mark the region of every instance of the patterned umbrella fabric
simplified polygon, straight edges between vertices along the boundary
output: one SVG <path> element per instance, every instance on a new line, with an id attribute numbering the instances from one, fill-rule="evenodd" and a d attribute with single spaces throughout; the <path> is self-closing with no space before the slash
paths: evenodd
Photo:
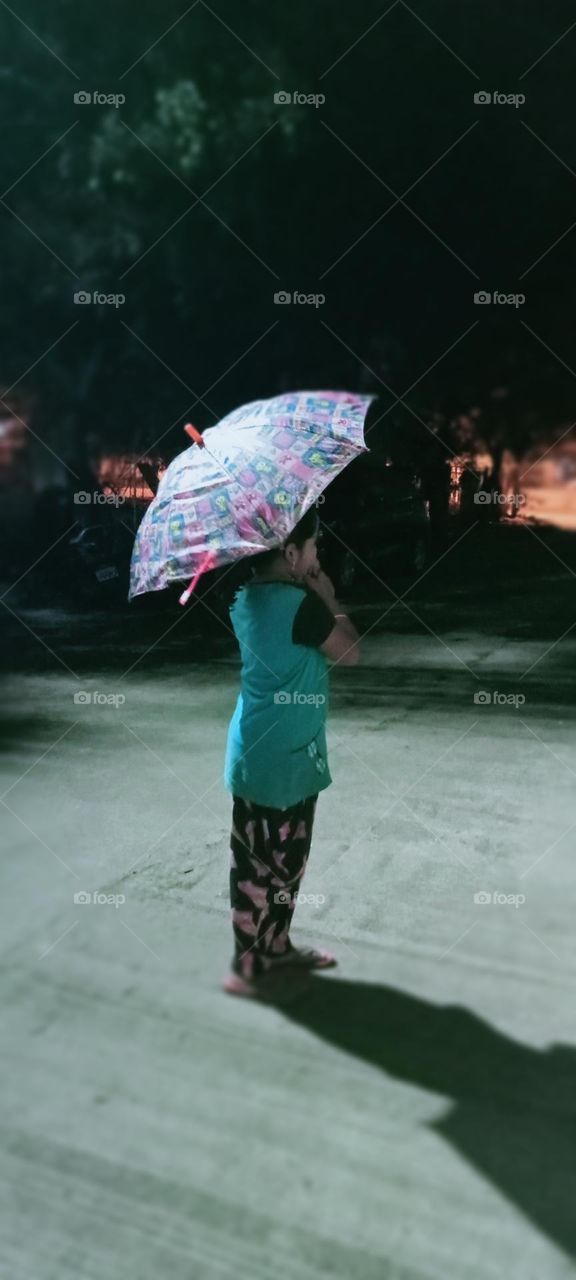
<path id="1" fill-rule="evenodd" d="M 309 392 L 303 391 L 252 402 L 237 409 L 203 433 L 202 447 L 195 443 L 175 458 L 165 471 L 156 494 L 139 527 L 132 556 L 129 598 L 188 580 L 207 566 L 214 568 L 278 546 L 335 477 L 358 455 L 368 450 L 364 442 L 364 422 L 373 396 L 338 392 Z"/>

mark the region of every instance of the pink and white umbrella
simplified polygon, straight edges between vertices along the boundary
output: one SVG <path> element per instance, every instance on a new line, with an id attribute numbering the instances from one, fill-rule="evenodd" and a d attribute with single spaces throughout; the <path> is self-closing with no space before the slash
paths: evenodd
<path id="1" fill-rule="evenodd" d="M 186 428 L 194 443 L 171 462 L 139 527 L 132 555 L 129 598 L 193 579 L 181 600 L 186 600 L 202 572 L 278 547 L 335 477 L 356 457 L 368 449 L 364 442 L 364 422 L 373 396 L 342 392 L 309 392 L 303 391 L 252 402 L 233 411 L 201 436 L 192 426 Z"/>

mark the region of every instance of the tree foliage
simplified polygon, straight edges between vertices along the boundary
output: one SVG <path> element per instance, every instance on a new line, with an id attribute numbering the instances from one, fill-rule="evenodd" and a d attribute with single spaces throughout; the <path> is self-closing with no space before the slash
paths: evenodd
<path id="1" fill-rule="evenodd" d="M 575 324 L 566 286 L 576 242 L 567 231 L 573 219 L 573 150 L 570 105 L 570 35 L 542 60 L 540 56 L 572 21 L 566 2 L 549 14 L 531 0 L 520 15 L 502 0 L 480 7 L 451 0 L 397 6 L 387 16 L 373 0 L 360 7 L 294 0 L 288 12 L 258 0 L 182 6 L 170 0 L 160 9 L 149 0 L 83 5 L 28 0 L 18 11 L 1 10 L 4 55 L 0 64 L 3 270 L 1 380 L 6 388 L 20 380 L 35 398 L 38 435 L 69 459 L 81 457 L 85 435 L 97 431 L 108 443 L 145 449 L 160 439 L 167 456 L 181 447 L 183 420 L 209 425 L 236 403 L 291 387 L 356 387 L 380 392 L 397 431 L 438 412 L 447 421 L 481 403 L 487 433 L 500 437 L 551 431 L 571 410 L 574 384 L 568 357 Z M 527 113 L 474 107 L 478 87 L 514 89 L 519 75 L 540 58 L 526 78 Z M 482 287 L 525 291 L 526 308 L 479 314 L 472 295 Z M 325 296 L 321 304 L 278 306 L 273 297 L 280 290 Z M 279 104 L 273 97 L 280 91 L 325 95 L 321 106 Z M 125 97 L 119 105 L 74 102 L 75 93 L 96 91 Z M 119 305 L 74 303 L 78 291 L 125 297 Z M 492 391 L 507 388 L 506 408 L 495 413 Z"/>

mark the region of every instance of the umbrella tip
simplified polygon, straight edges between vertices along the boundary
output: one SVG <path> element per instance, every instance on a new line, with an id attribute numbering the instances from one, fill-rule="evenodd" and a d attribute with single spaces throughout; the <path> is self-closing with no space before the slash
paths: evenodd
<path id="1" fill-rule="evenodd" d="M 192 424 L 188 423 L 184 426 L 184 430 L 191 440 L 202 448 L 205 447 L 202 435 Z"/>

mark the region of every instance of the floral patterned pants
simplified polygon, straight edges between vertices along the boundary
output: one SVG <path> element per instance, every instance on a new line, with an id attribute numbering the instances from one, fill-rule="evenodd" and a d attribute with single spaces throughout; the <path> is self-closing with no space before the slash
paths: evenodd
<path id="1" fill-rule="evenodd" d="M 231 842 L 230 892 L 235 949 L 233 968 L 235 972 L 248 979 L 256 977 L 270 967 L 270 960 L 292 948 L 289 932 L 298 893 L 308 860 L 317 795 L 313 795 L 291 807 L 283 809 L 272 809 L 234 795 Z"/>

